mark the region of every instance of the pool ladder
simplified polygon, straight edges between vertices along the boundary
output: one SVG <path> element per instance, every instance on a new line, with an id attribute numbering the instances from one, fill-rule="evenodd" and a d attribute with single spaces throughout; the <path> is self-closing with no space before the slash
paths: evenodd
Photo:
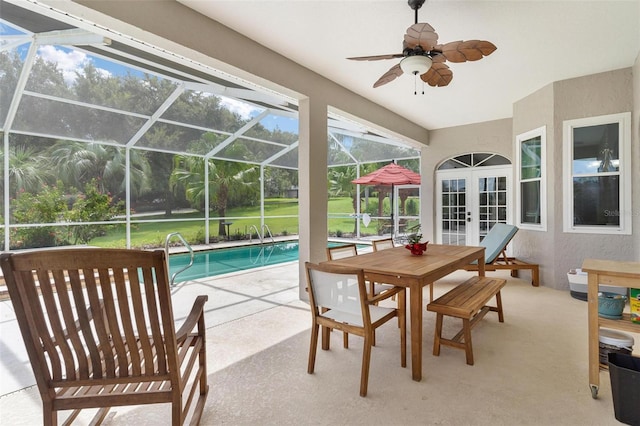
<path id="1" fill-rule="evenodd" d="M 261 233 L 256 226 L 257 225 L 253 225 L 249 228 L 249 232 L 248 234 L 250 243 L 252 240 L 252 234 L 251 230 L 255 230 L 255 232 L 258 236 L 260 243 L 263 244 L 267 233 L 272 243 L 275 243 L 275 241 L 270 230 L 270 229 L 267 224 L 263 224 L 261 227 L 262 235 Z"/>
<path id="2" fill-rule="evenodd" d="M 177 237 L 183 244 L 188 250 L 190 254 L 190 260 L 188 264 L 174 273 L 171 277 L 170 282 L 170 286 L 175 286 L 175 279 L 178 274 L 184 271 L 192 266 L 194 262 L 194 251 L 190 245 L 179 232 L 174 232 L 167 235 L 165 241 L 165 250 L 167 261 L 167 270 L 169 270 L 169 245 L 170 241 L 173 237 Z"/>

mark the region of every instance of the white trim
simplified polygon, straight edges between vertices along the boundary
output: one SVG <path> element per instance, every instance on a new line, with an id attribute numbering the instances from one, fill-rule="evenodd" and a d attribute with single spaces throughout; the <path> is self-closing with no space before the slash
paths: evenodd
<path id="1" fill-rule="evenodd" d="M 622 113 L 563 121 L 563 231 L 569 233 L 583 233 L 617 235 L 632 235 L 632 207 L 631 200 L 632 192 L 631 169 L 631 112 Z M 573 221 L 573 132 L 574 128 L 610 124 L 618 123 L 619 129 L 619 155 L 620 159 L 619 172 L 615 173 L 619 175 L 619 212 L 614 212 L 620 215 L 620 225 L 616 227 L 610 226 L 574 226 Z"/>
<path id="2" fill-rule="evenodd" d="M 516 136 L 515 144 L 516 158 L 516 179 L 515 186 L 516 194 L 515 217 L 517 226 L 522 229 L 537 231 L 547 231 L 547 176 L 546 165 L 547 161 L 546 154 L 546 126 L 542 126 Z M 522 206 L 521 193 L 521 182 L 522 184 L 521 171 L 522 162 L 521 153 L 521 143 L 534 138 L 539 136 L 541 140 L 540 167 L 540 198 L 539 202 L 540 210 L 540 224 L 526 223 L 522 223 L 521 218 L 521 210 Z M 527 179 L 527 181 L 534 181 L 539 179 Z"/>

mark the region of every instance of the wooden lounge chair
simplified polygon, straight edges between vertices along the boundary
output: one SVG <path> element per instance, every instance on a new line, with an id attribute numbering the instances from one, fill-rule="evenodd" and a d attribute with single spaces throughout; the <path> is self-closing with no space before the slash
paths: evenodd
<path id="1" fill-rule="evenodd" d="M 516 226 L 508 224 L 496 223 L 481 242 L 480 245 L 485 247 L 485 271 L 510 270 L 512 277 L 518 277 L 519 270 L 531 270 L 532 286 L 539 286 L 539 265 L 525 262 L 506 255 L 506 247 L 518 230 Z M 468 271 L 477 271 L 478 267 L 477 263 L 467 265 L 464 269 Z"/>
<path id="2" fill-rule="evenodd" d="M 198 296 L 188 316 L 180 328 L 175 330 L 165 254 L 163 250 L 151 251 L 115 249 L 82 248 L 49 250 L 20 253 L 6 253 L 1 256 L 0 263 L 43 403 L 43 425 L 57 425 L 58 411 L 73 410 L 64 422 L 72 423 L 84 408 L 99 408 L 92 423 L 101 423 L 110 407 L 159 403 L 171 403 L 171 423 L 180 426 L 188 416 L 193 424 L 198 424 L 208 393 L 205 347 L 205 330 L 203 309 L 208 296 Z"/>

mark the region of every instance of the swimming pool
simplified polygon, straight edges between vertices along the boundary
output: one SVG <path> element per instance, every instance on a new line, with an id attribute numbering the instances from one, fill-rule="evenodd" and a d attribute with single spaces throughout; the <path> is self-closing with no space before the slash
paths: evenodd
<path id="1" fill-rule="evenodd" d="M 299 260 L 298 241 L 288 241 L 261 245 L 253 245 L 195 252 L 193 265 L 176 276 L 175 283 L 245 270 L 260 267 Z M 169 272 L 171 276 L 189 263 L 190 257 L 188 253 L 182 254 L 173 254 L 169 256 Z M 371 247 L 364 244 L 357 248 Z M 341 244 L 329 242 L 329 246 Z"/>

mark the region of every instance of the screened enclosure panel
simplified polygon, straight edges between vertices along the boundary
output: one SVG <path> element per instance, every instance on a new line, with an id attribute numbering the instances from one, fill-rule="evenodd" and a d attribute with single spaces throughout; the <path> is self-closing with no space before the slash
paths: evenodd
<path id="1" fill-rule="evenodd" d="M 335 138 L 336 146 L 344 152 L 349 154 L 352 158 L 356 158 L 358 162 L 366 162 L 389 161 L 390 159 L 403 158 L 419 157 L 420 154 L 418 150 L 408 147 L 403 147 L 387 143 L 381 143 L 373 140 L 356 137 L 346 134 L 340 134 L 333 131 L 330 134 L 330 138 Z M 352 163 L 354 160 L 341 162 L 339 161 L 345 157 L 336 156 L 330 165 Z M 372 135 L 372 138 L 379 138 L 379 136 Z"/>
<path id="2" fill-rule="evenodd" d="M 213 149 L 227 139 L 230 135 L 213 133 L 212 131 L 205 130 L 161 122 L 157 122 L 151 126 L 147 132 L 137 141 L 136 146 L 154 149 L 168 150 L 176 153 L 185 153 L 204 156 Z"/>
<path id="3" fill-rule="evenodd" d="M 230 107 L 233 105 L 238 107 L 242 105 L 258 114 L 264 111 L 264 108 L 259 108 L 254 106 L 250 106 L 240 101 L 231 100 L 228 98 L 201 91 L 187 90 L 181 94 L 161 116 L 162 119 L 172 121 L 198 126 L 205 127 L 223 133 L 233 133 L 239 130 L 248 120 L 247 118 L 242 118 Z"/>
<path id="4" fill-rule="evenodd" d="M 27 81 L 25 90 L 73 101 L 110 108 L 135 114 L 150 115 L 154 113 L 171 93 L 178 87 L 178 83 L 114 62 L 105 60 L 98 56 L 88 53 L 80 48 L 71 48 L 55 45 L 44 45 L 38 47 L 35 63 Z M 78 68 L 69 70 L 69 63 L 76 63 Z"/>
<path id="5" fill-rule="evenodd" d="M 288 151 L 277 157 L 270 162 L 271 165 L 286 168 L 293 168 L 298 169 L 298 148 L 296 147 Z"/>
<path id="6" fill-rule="evenodd" d="M 136 133 L 146 121 L 145 119 L 84 106 L 70 104 L 54 100 L 31 96 L 25 93 L 18 108 L 12 129 L 16 131 L 46 135 L 56 138 L 65 138 L 90 141 L 126 144 Z"/>
<path id="7" fill-rule="evenodd" d="M 133 38 L 105 41 L 102 37 L 51 16 L 41 15 L 28 1 L 22 6 L 10 5 L 0 17 L 0 127 L 9 137 L 10 178 L 5 182 L 9 195 L 0 201 L 10 208 L 11 217 L 3 217 L 1 225 L 5 232 L 3 249 L 42 246 L 67 245 L 86 234 L 88 224 L 105 235 L 94 235 L 90 243 L 102 246 L 163 246 L 165 233 L 181 229 L 190 242 L 205 242 L 205 220 L 216 218 L 236 222 L 229 231 L 235 236 L 244 235 L 244 226 L 270 223 L 282 234 L 297 234 L 298 161 L 299 125 L 296 101 L 199 64 L 141 45 Z M 394 160 L 418 159 L 421 152 L 331 111 L 327 115 L 328 165 L 382 165 Z M 67 212 L 91 192 L 87 185 L 95 178 L 99 185 L 97 194 L 112 197 L 119 210 L 114 214 L 93 216 L 89 208 Z M 239 185 L 228 191 L 227 206 L 218 197 L 226 191 L 219 185 L 227 176 L 243 176 Z M 233 219 L 234 208 L 255 209 L 249 221 Z M 33 199 L 31 212 L 15 200 L 19 190 Z M 211 220 L 210 235 L 217 235 L 219 222 Z M 38 217 L 34 212 L 42 208 L 56 214 Z M 78 46 L 60 42 L 61 37 L 71 36 Z M 235 173 L 215 173 L 215 167 L 226 168 Z M 60 197 L 55 193 L 58 180 L 62 182 Z M 275 199 L 280 204 L 276 214 L 271 210 Z M 129 212 L 119 204 L 129 201 Z M 282 211 L 282 201 L 292 204 Z M 7 21 L 10 17 L 17 18 L 15 25 Z M 32 50 L 34 40 L 41 45 Z M 207 159 L 211 167 L 203 167 Z M 264 218 L 260 208 L 264 203 Z"/>
<path id="8" fill-rule="evenodd" d="M 250 137 L 284 144 L 291 145 L 299 140 L 298 131 L 299 126 L 297 118 L 291 118 L 285 117 L 275 114 L 270 114 L 259 121 L 258 125 L 253 126 L 244 133 L 244 137 Z"/>

